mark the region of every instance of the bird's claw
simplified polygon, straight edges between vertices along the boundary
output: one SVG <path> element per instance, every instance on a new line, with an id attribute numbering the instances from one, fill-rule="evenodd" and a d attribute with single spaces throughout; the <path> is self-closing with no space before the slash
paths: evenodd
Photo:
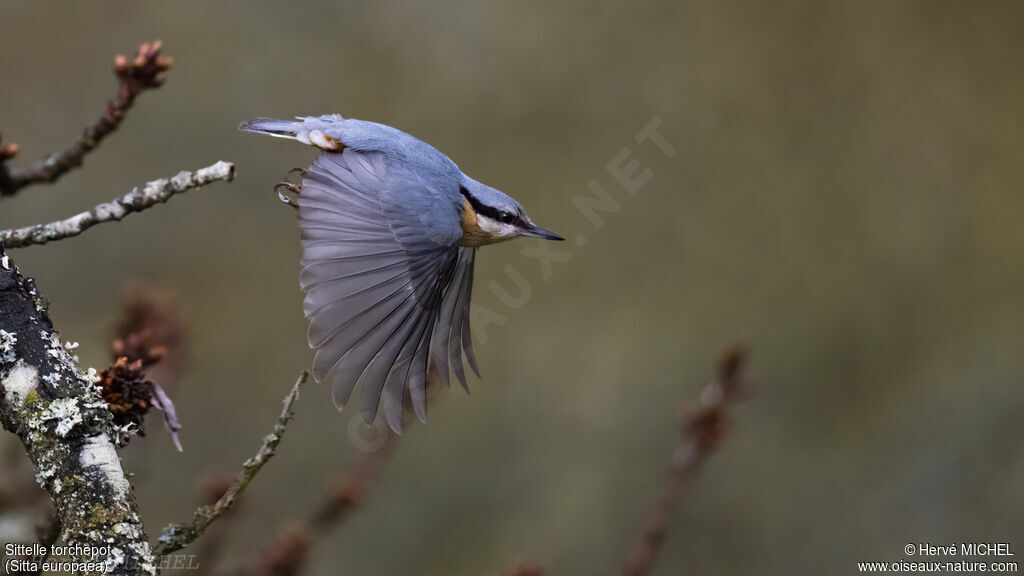
<path id="1" fill-rule="evenodd" d="M 299 206 L 298 201 L 298 197 L 301 192 L 301 185 L 293 184 L 287 181 L 283 181 L 276 185 L 274 189 L 281 201 L 297 209 Z"/>
<path id="2" fill-rule="evenodd" d="M 297 209 L 298 207 L 298 197 L 301 193 L 302 186 L 301 182 L 297 184 L 290 182 L 286 179 L 275 186 L 274 189 L 281 201 Z M 303 178 L 308 170 L 301 168 L 293 168 L 287 173 L 286 178 L 297 172 Z"/>

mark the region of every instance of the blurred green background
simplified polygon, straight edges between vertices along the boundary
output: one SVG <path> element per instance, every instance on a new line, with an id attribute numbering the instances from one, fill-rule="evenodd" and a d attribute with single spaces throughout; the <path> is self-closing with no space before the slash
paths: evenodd
<path id="1" fill-rule="evenodd" d="M 314 151 L 292 143 L 240 134 L 235 126 L 247 117 L 338 114 L 395 125 L 439 147 L 471 175 L 520 199 L 537 222 L 575 240 L 552 247 L 569 256 L 546 279 L 523 241 L 485 248 L 477 262 L 475 302 L 507 318 L 476 347 L 485 379 L 436 398 L 428 425 L 410 427 L 366 506 L 315 549 L 308 574 L 426 575 L 491 574 L 525 553 L 559 574 L 616 574 L 667 471 L 679 405 L 695 401 L 723 347 L 739 340 L 751 346 L 756 392 L 736 413 L 735 426 L 678 511 L 655 574 L 854 573 L 856 560 L 899 560 L 906 542 L 1010 541 L 1024 548 L 1024 458 L 1021 427 L 1024 319 L 1024 74 L 1024 5 L 1014 2 L 305 2 L 44 3 L 9 0 L 0 5 L 0 132 L 23 147 L 18 163 L 61 149 L 97 116 L 114 90 L 111 57 L 157 37 L 175 61 L 163 89 L 142 95 L 121 129 L 56 186 L 32 188 L 0 204 L 0 228 L 67 217 L 151 179 L 229 159 L 238 165 L 234 184 L 218 184 L 69 241 L 10 253 L 50 299 L 53 319 L 65 338 L 79 341 L 84 366 L 106 366 L 108 331 L 126 284 L 142 282 L 173 293 L 191 328 L 188 371 L 171 389 L 183 424 L 184 454 L 176 453 L 156 417 L 125 454 L 152 537 L 168 522 L 186 520 L 195 504 L 198 479 L 212 469 L 233 472 L 267 432 L 296 373 L 311 363 L 297 282 L 299 252 L 294 213 L 276 201 L 271 188 L 289 168 L 308 165 Z M 255 481 L 231 530 L 230 555 L 243 555 L 267 541 L 281 523 L 307 515 L 327 486 L 359 456 L 348 435 L 353 413 L 336 414 L 325 387 L 310 383 L 278 456 Z M 635 195 L 626 194 L 604 167 L 624 146 L 654 177 Z M 571 203 L 595 179 L 621 203 L 597 229 Z M 505 266 L 517 269 L 531 286 L 527 303 L 511 310 L 489 284 L 518 291 Z M 633 136 L 656 115 L 676 154 L 670 158 Z"/>

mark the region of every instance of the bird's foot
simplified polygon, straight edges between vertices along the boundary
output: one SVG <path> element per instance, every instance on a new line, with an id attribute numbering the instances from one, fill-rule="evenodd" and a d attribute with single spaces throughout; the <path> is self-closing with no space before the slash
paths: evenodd
<path id="1" fill-rule="evenodd" d="M 283 181 L 276 185 L 274 189 L 277 194 L 280 201 L 297 209 L 299 206 L 298 201 L 298 197 L 301 192 L 301 185 L 293 184 L 287 181 Z"/>
<path id="2" fill-rule="evenodd" d="M 276 185 L 274 189 L 281 201 L 297 209 L 299 205 L 298 200 L 302 187 L 301 182 L 296 184 L 287 180 L 290 176 L 296 172 L 300 174 L 300 178 L 305 176 L 307 169 L 298 168 L 294 168 L 288 172 L 285 180 Z"/>

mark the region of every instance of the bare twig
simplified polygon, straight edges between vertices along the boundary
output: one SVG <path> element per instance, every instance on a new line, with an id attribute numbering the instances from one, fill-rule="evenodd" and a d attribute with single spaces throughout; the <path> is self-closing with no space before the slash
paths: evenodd
<path id="1" fill-rule="evenodd" d="M 227 536 L 230 532 L 232 520 L 236 518 L 242 501 L 237 500 L 234 508 L 223 516 L 216 524 L 209 527 L 201 540 L 197 544 L 198 548 L 195 553 L 204 565 L 216 567 L 222 555 Z M 224 472 L 215 472 L 207 475 L 200 481 L 200 505 L 213 505 L 222 497 L 233 484 L 234 478 L 231 474 Z M 215 573 L 212 569 L 207 573 Z"/>
<path id="2" fill-rule="evenodd" d="M 192 172 L 184 171 L 171 178 L 152 181 L 140 187 L 135 188 L 127 194 L 66 219 L 46 224 L 40 224 L 17 229 L 0 231 L 0 247 L 12 248 L 44 244 L 48 242 L 76 236 L 91 227 L 104 222 L 119 221 L 129 214 L 141 211 L 160 203 L 164 203 L 174 195 L 198 188 L 217 181 L 232 181 L 234 173 L 234 164 L 222 161 L 215 164 Z"/>
<path id="3" fill-rule="evenodd" d="M 98 394 L 92 374 L 81 372 L 54 329 L 41 296 L 32 280 L 24 278 L 7 255 L 0 248 L 0 424 L 18 436 L 34 466 L 37 479 L 53 500 L 66 544 L 84 549 L 108 545 L 119 551 L 106 559 L 105 573 L 114 574 L 154 574 L 156 570 L 131 486 L 122 468 L 116 450 L 110 412 Z"/>
<path id="4" fill-rule="evenodd" d="M 701 408 L 685 415 L 682 429 L 683 439 L 671 460 L 672 472 L 648 517 L 640 539 L 635 545 L 624 572 L 628 576 L 642 576 L 650 572 L 666 534 L 671 517 L 687 487 L 704 462 L 712 454 L 728 429 L 728 409 L 741 397 L 746 385 L 743 372 L 746 353 L 742 347 L 736 346 L 726 352 L 719 364 L 717 377 L 704 388 L 701 395 Z"/>
<path id="5" fill-rule="evenodd" d="M 212 523 L 232 508 L 236 500 L 245 490 L 262 467 L 273 457 L 290 421 L 294 415 L 294 405 L 299 396 L 300 389 L 307 379 L 309 374 L 305 369 L 299 376 L 288 395 L 284 398 L 282 411 L 271 433 L 265 436 L 257 454 L 243 463 L 243 469 L 236 480 L 213 506 L 203 506 L 196 510 L 192 521 L 187 524 L 171 524 L 164 528 L 162 536 L 154 547 L 155 556 L 163 556 L 184 548 L 201 536 Z"/>
<path id="6" fill-rule="evenodd" d="M 239 566 L 238 574 L 248 576 L 298 576 L 305 568 L 313 542 L 312 536 L 306 527 L 298 523 L 290 523 L 280 529 L 268 546 L 262 547 L 248 565 Z"/>
<path id="7" fill-rule="evenodd" d="M 63 152 L 49 156 L 33 164 L 20 168 L 7 167 L 7 161 L 18 153 L 19 145 L 11 143 L 0 148 L 0 196 L 11 196 L 26 186 L 38 183 L 51 183 L 72 169 L 81 165 L 86 154 L 98 146 L 105 137 L 116 130 L 128 109 L 132 106 L 137 96 L 146 91 L 161 86 L 173 60 L 160 56 L 161 41 L 141 44 L 132 60 L 120 54 L 114 58 L 114 72 L 118 82 L 118 91 L 114 100 L 110 101 L 104 114 L 94 123 L 86 128 L 79 139 Z"/>

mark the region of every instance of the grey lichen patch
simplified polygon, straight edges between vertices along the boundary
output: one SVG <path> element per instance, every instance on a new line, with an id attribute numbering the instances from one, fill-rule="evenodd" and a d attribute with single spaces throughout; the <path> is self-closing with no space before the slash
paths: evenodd
<path id="1" fill-rule="evenodd" d="M 35 478 L 37 483 L 40 487 L 45 488 L 48 480 L 56 475 L 58 469 L 54 466 L 43 466 L 38 469 Z"/>
<path id="2" fill-rule="evenodd" d="M 113 526 L 113 530 L 115 534 L 125 535 L 127 536 L 134 537 L 138 536 L 140 532 L 137 526 L 131 524 L 123 523 L 118 523 Z"/>
<path id="3" fill-rule="evenodd" d="M 62 398 L 51 402 L 44 412 L 43 417 L 44 420 L 57 420 L 55 431 L 59 436 L 64 437 L 78 424 L 82 423 L 82 415 L 78 405 L 76 398 Z"/>
<path id="4" fill-rule="evenodd" d="M 30 439 L 35 456 L 36 481 L 43 488 L 50 488 L 53 494 L 57 495 L 76 488 L 76 479 L 74 475 L 65 473 L 64 468 L 64 463 L 70 451 L 69 447 L 65 443 L 41 430 L 37 429 L 31 432 Z"/>
<path id="5" fill-rule="evenodd" d="M 91 383 L 96 384 L 100 382 L 102 378 L 96 368 L 90 367 L 83 373 L 80 373 L 81 376 Z"/>
<path id="6" fill-rule="evenodd" d="M 145 574 L 154 574 L 157 572 L 155 562 L 154 555 L 148 543 L 144 539 L 133 543 L 129 547 L 139 561 L 139 565 L 140 573 Z"/>
<path id="7" fill-rule="evenodd" d="M 57 389 L 61 381 L 61 375 L 57 372 L 54 372 L 43 375 L 42 380 L 45 384 L 49 385 L 50 389 Z"/>
<path id="8" fill-rule="evenodd" d="M 32 388 L 21 399 L 19 391 L 13 393 L 20 401 L 21 413 L 20 417 L 29 433 L 29 439 L 33 442 L 43 442 L 51 433 L 60 438 L 65 438 L 77 426 L 83 423 L 86 411 L 101 407 L 87 398 L 79 397 L 58 398 L 51 401 L 47 401 L 42 399 L 37 389 Z M 16 399 L 9 397 L 8 401 Z M 12 393 L 9 388 L 8 395 Z M 8 403 L 15 405 L 13 401 Z M 8 381 L 10 377 L 3 382 Z"/>
<path id="9" fill-rule="evenodd" d="M 111 572 L 121 565 L 125 563 L 125 555 L 123 550 L 117 547 L 110 547 L 109 552 L 104 564 L 104 572 Z"/>
<path id="10" fill-rule="evenodd" d="M 184 535 L 193 533 L 194 531 L 190 530 L 183 524 L 174 523 L 164 527 L 161 535 L 157 541 L 162 544 L 167 545 L 174 543 Z"/>
<path id="11" fill-rule="evenodd" d="M 17 338 L 16 334 L 0 329 L 0 366 L 7 364 L 13 364 L 16 360 L 15 346 L 17 342 Z"/>
<path id="12" fill-rule="evenodd" d="M 112 426 L 112 437 L 116 446 L 119 448 L 126 446 L 132 437 L 140 432 L 134 422 L 130 422 L 122 426 Z"/>
<path id="13" fill-rule="evenodd" d="M 68 364 L 74 364 L 77 358 L 73 357 L 68 353 L 68 349 L 62 344 L 59 336 L 54 332 L 48 332 L 42 329 L 39 334 L 47 346 L 47 354 L 53 358 Z"/>

